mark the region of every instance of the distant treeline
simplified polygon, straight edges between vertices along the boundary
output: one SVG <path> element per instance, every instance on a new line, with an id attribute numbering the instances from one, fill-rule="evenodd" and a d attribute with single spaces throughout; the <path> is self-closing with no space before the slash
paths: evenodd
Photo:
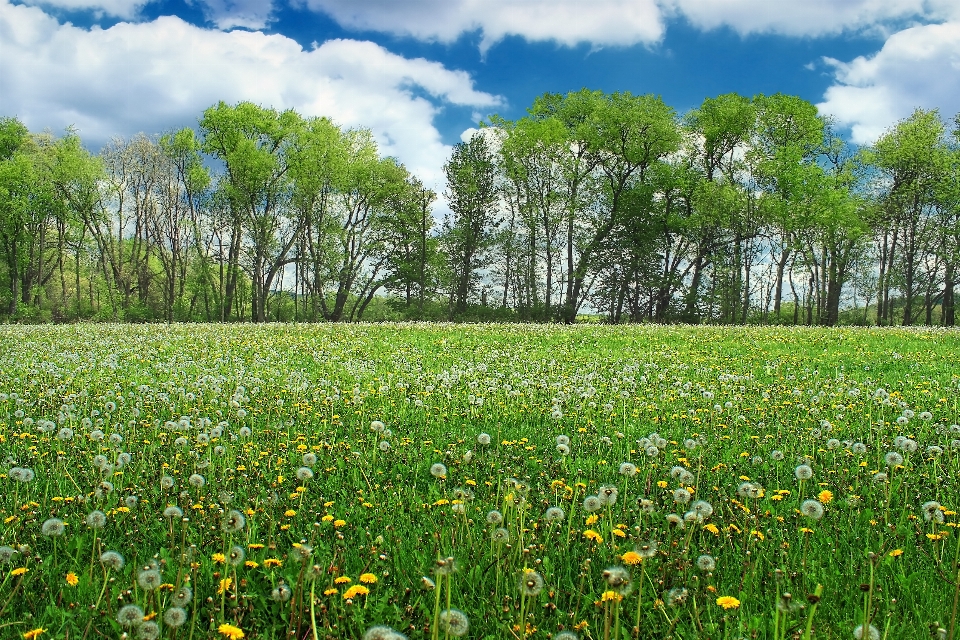
<path id="1" fill-rule="evenodd" d="M 10 321 L 344 321 L 390 319 L 510 320 L 571 322 L 587 311 L 609 322 L 954 324 L 955 283 L 960 259 L 960 131 L 945 124 L 937 111 L 919 111 L 891 127 L 871 148 L 857 148 L 844 141 L 811 103 L 790 95 L 720 96 L 681 116 L 655 96 L 587 91 L 538 97 L 526 117 L 511 122 L 496 116 L 469 141 L 456 145 L 444 168 L 450 213 L 439 224 L 432 213 L 438 196 L 394 159 L 381 156 L 370 132 L 245 103 L 216 105 L 203 112 L 198 128 L 112 141 L 94 156 L 75 134 L 31 133 L 17 118 L 0 118 L 0 320 Z"/>

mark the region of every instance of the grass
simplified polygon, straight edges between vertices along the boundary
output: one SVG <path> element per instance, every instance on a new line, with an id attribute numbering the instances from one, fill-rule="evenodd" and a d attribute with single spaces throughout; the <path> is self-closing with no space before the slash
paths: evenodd
<path id="1" fill-rule="evenodd" d="M 726 638 L 958 638 L 958 472 L 960 461 L 956 332 L 936 330 L 860 329 L 395 325 L 77 326 L 0 329 L 0 484 L 0 637 L 77 638 L 329 638 L 531 638 Z"/>

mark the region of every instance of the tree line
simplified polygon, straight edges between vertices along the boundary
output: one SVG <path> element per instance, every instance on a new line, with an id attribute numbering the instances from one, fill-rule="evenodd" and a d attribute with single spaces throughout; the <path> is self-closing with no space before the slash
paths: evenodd
<path id="1" fill-rule="evenodd" d="M 609 322 L 955 324 L 955 290 L 960 251 L 960 120 L 951 130 L 936 111 L 918 110 L 889 129 L 871 146 L 859 148 L 846 142 L 812 104 L 795 96 L 723 94 L 680 116 L 658 97 L 584 90 L 563 95 L 545 94 L 517 121 L 494 116 L 475 136 L 455 146 L 445 166 L 447 215 L 436 221 L 437 195 L 395 159 L 381 155 L 370 131 L 246 103 L 213 105 L 202 114 L 197 128 L 110 141 L 96 155 L 84 147 L 76 131 L 32 133 L 16 118 L 0 118 L 0 319 L 10 321 L 124 320 L 129 321 L 354 321 L 362 319 L 433 319 L 573 322 L 587 314 Z"/>

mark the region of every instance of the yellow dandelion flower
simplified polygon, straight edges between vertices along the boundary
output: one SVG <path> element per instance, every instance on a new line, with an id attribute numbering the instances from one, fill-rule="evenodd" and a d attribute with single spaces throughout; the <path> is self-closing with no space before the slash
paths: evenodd
<path id="1" fill-rule="evenodd" d="M 330 522 L 334 520 L 333 516 L 329 514 L 325 515 L 320 519 L 324 522 Z"/>
<path id="2" fill-rule="evenodd" d="M 24 633 L 22 637 L 27 640 L 31 640 L 35 639 L 39 636 L 46 631 L 46 629 L 40 628 L 36 628 L 31 630 Z"/>
<path id="3" fill-rule="evenodd" d="M 252 550 L 258 550 L 262 549 L 266 546 L 260 543 L 252 543 L 248 545 L 248 548 Z"/>
<path id="4" fill-rule="evenodd" d="M 719 529 L 712 523 L 708 523 L 708 524 L 704 526 L 704 529 L 715 535 L 719 535 Z"/>
<path id="5" fill-rule="evenodd" d="M 618 602 L 623 599 L 623 595 L 612 590 L 608 590 L 603 592 L 601 596 L 601 602 L 605 602 L 610 601 Z"/>
<path id="6" fill-rule="evenodd" d="M 255 569 L 259 567 L 260 565 L 256 561 L 248 560 L 244 562 L 244 566 L 247 568 L 251 569 Z"/>
<path id="7" fill-rule="evenodd" d="M 263 561 L 263 566 L 267 568 L 281 567 L 283 563 L 282 564 L 282 560 L 275 558 L 268 558 Z"/>
<path id="8" fill-rule="evenodd" d="M 344 592 L 342 597 L 345 599 L 351 599 L 359 595 L 364 595 L 364 596 L 369 594 L 369 589 L 362 585 L 352 585 L 348 590 Z"/>
<path id="9" fill-rule="evenodd" d="M 322 593 L 326 596 L 329 596 L 334 595 L 338 593 L 338 589 L 332 587 L 327 589 Z"/>
<path id="10" fill-rule="evenodd" d="M 339 519 L 334 521 L 334 526 L 338 528 L 343 526 L 347 524 L 345 520 Z"/>
<path id="11" fill-rule="evenodd" d="M 611 532 L 613 536 L 621 538 L 625 538 L 627 536 L 626 535 L 622 530 L 618 529 L 613 529 Z"/>
<path id="12" fill-rule="evenodd" d="M 739 607 L 741 603 L 737 598 L 730 596 L 721 596 L 717 598 L 716 603 L 718 605 L 725 609 L 735 609 Z"/>
<path id="13" fill-rule="evenodd" d="M 586 520 L 586 526 L 590 526 L 596 523 L 599 519 L 599 517 L 595 514 L 591 514 L 593 515 L 588 516 Z"/>
<path id="14" fill-rule="evenodd" d="M 901 556 L 903 553 L 903 549 L 898 548 L 893 550 L 888 553 L 889 557 L 895 558 Z"/>
<path id="15" fill-rule="evenodd" d="M 25 567 L 21 567 L 11 570 L 11 576 L 16 577 L 21 576 L 27 573 L 29 569 Z"/>
<path id="16" fill-rule="evenodd" d="M 334 581 L 335 584 L 347 584 L 353 581 L 352 580 L 352 579 L 347 576 L 338 576 Z"/>
<path id="17" fill-rule="evenodd" d="M 621 558 L 625 564 L 634 565 L 642 562 L 642 557 L 637 552 L 633 551 L 628 551 L 621 556 Z"/>
<path id="18" fill-rule="evenodd" d="M 834 497 L 833 493 L 828 490 L 823 490 L 818 494 L 818 498 L 821 503 L 826 504 L 832 501 Z"/>
<path id="19" fill-rule="evenodd" d="M 226 637 L 230 640 L 240 640 L 246 637 L 242 629 L 236 626 L 225 623 L 218 626 L 218 632 Z"/>
<path id="20" fill-rule="evenodd" d="M 233 582 L 232 578 L 225 578 L 220 580 L 217 594 L 223 594 L 232 588 Z"/>
<path id="21" fill-rule="evenodd" d="M 668 484 L 666 481 L 661 480 L 657 482 L 657 486 L 662 489 L 663 489 L 667 488 Z"/>
<path id="22" fill-rule="evenodd" d="M 598 543 L 603 543 L 603 538 L 597 531 L 590 529 L 587 530 L 582 534 L 588 539 Z"/>
<path id="23" fill-rule="evenodd" d="M 71 571 L 66 574 L 65 579 L 68 585 L 72 586 L 76 586 L 79 582 L 79 577 L 73 572 Z"/>
<path id="24" fill-rule="evenodd" d="M 225 555 L 222 553 L 216 553 L 212 554 L 212 559 L 214 563 L 221 564 L 225 562 Z"/>
<path id="25" fill-rule="evenodd" d="M 359 576 L 359 582 L 367 584 L 373 584 L 378 581 L 377 576 L 372 573 L 364 573 Z"/>
<path id="26" fill-rule="evenodd" d="M 293 509 L 289 509 L 283 513 L 287 517 L 293 517 L 295 516 L 297 512 Z"/>

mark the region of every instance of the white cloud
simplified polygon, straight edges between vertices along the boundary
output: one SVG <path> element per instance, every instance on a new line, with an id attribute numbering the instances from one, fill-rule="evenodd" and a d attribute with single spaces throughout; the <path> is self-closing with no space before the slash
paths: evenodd
<path id="1" fill-rule="evenodd" d="M 135 18 L 143 7 L 154 0 L 24 0 L 25 4 L 45 7 L 52 9 L 61 9 L 71 11 L 93 11 L 97 14 L 126 19 Z"/>
<path id="2" fill-rule="evenodd" d="M 224 32 L 199 28 L 172 16 L 138 24 L 120 23 L 108 29 L 83 29 L 61 23 L 37 8 L 16 5 L 0 0 L 0 41 L 4 42 L 0 65 L 0 114 L 18 116 L 33 130 L 77 125 L 82 137 L 93 149 L 114 135 L 130 135 L 139 131 L 152 132 L 195 124 L 204 109 L 221 100 L 231 103 L 246 100 L 277 108 L 294 108 L 304 115 L 327 115 L 343 126 L 360 126 L 372 129 L 385 155 L 394 155 L 432 187 L 442 192 L 442 165 L 449 153 L 433 121 L 445 104 L 487 110 L 499 104 L 498 97 L 476 90 L 469 75 L 427 60 L 402 58 L 369 41 L 333 40 L 307 52 L 294 41 L 283 36 L 241 31 Z"/>
<path id="3" fill-rule="evenodd" d="M 889 21 L 914 18 L 941 19 L 950 13 L 954 4 L 945 0 L 815 0 L 789 1 L 751 0 L 661 0 L 665 8 L 681 13 L 695 26 L 702 29 L 710 29 L 727 26 L 741 34 L 756 33 L 774 33 L 795 36 L 817 36 L 875 27 Z"/>
<path id="4" fill-rule="evenodd" d="M 818 108 L 824 113 L 832 114 L 841 125 L 851 129 L 851 138 L 858 143 L 870 143 L 897 121 L 910 115 L 915 108 L 940 109 L 942 116 L 951 117 L 960 111 L 960 21 L 914 27 L 899 32 L 890 37 L 879 52 L 869 57 L 858 57 L 849 62 L 826 59 L 834 69 L 835 84 L 829 88 Z"/>
<path id="5" fill-rule="evenodd" d="M 485 49 L 508 36 L 515 35 L 534 41 L 553 41 L 568 47 L 582 42 L 597 45 L 628 45 L 657 42 L 665 29 L 655 0 L 493 0 L 298 0 L 301 4 L 328 14 L 344 27 L 379 31 L 428 40 L 451 42 L 465 32 L 480 31 L 482 35 L 481 49 Z"/>
<path id="6" fill-rule="evenodd" d="M 273 0 L 199 0 L 206 17 L 220 29 L 227 29 L 238 27 L 253 29 L 260 29 L 266 26 L 271 20 L 273 9 Z"/>

